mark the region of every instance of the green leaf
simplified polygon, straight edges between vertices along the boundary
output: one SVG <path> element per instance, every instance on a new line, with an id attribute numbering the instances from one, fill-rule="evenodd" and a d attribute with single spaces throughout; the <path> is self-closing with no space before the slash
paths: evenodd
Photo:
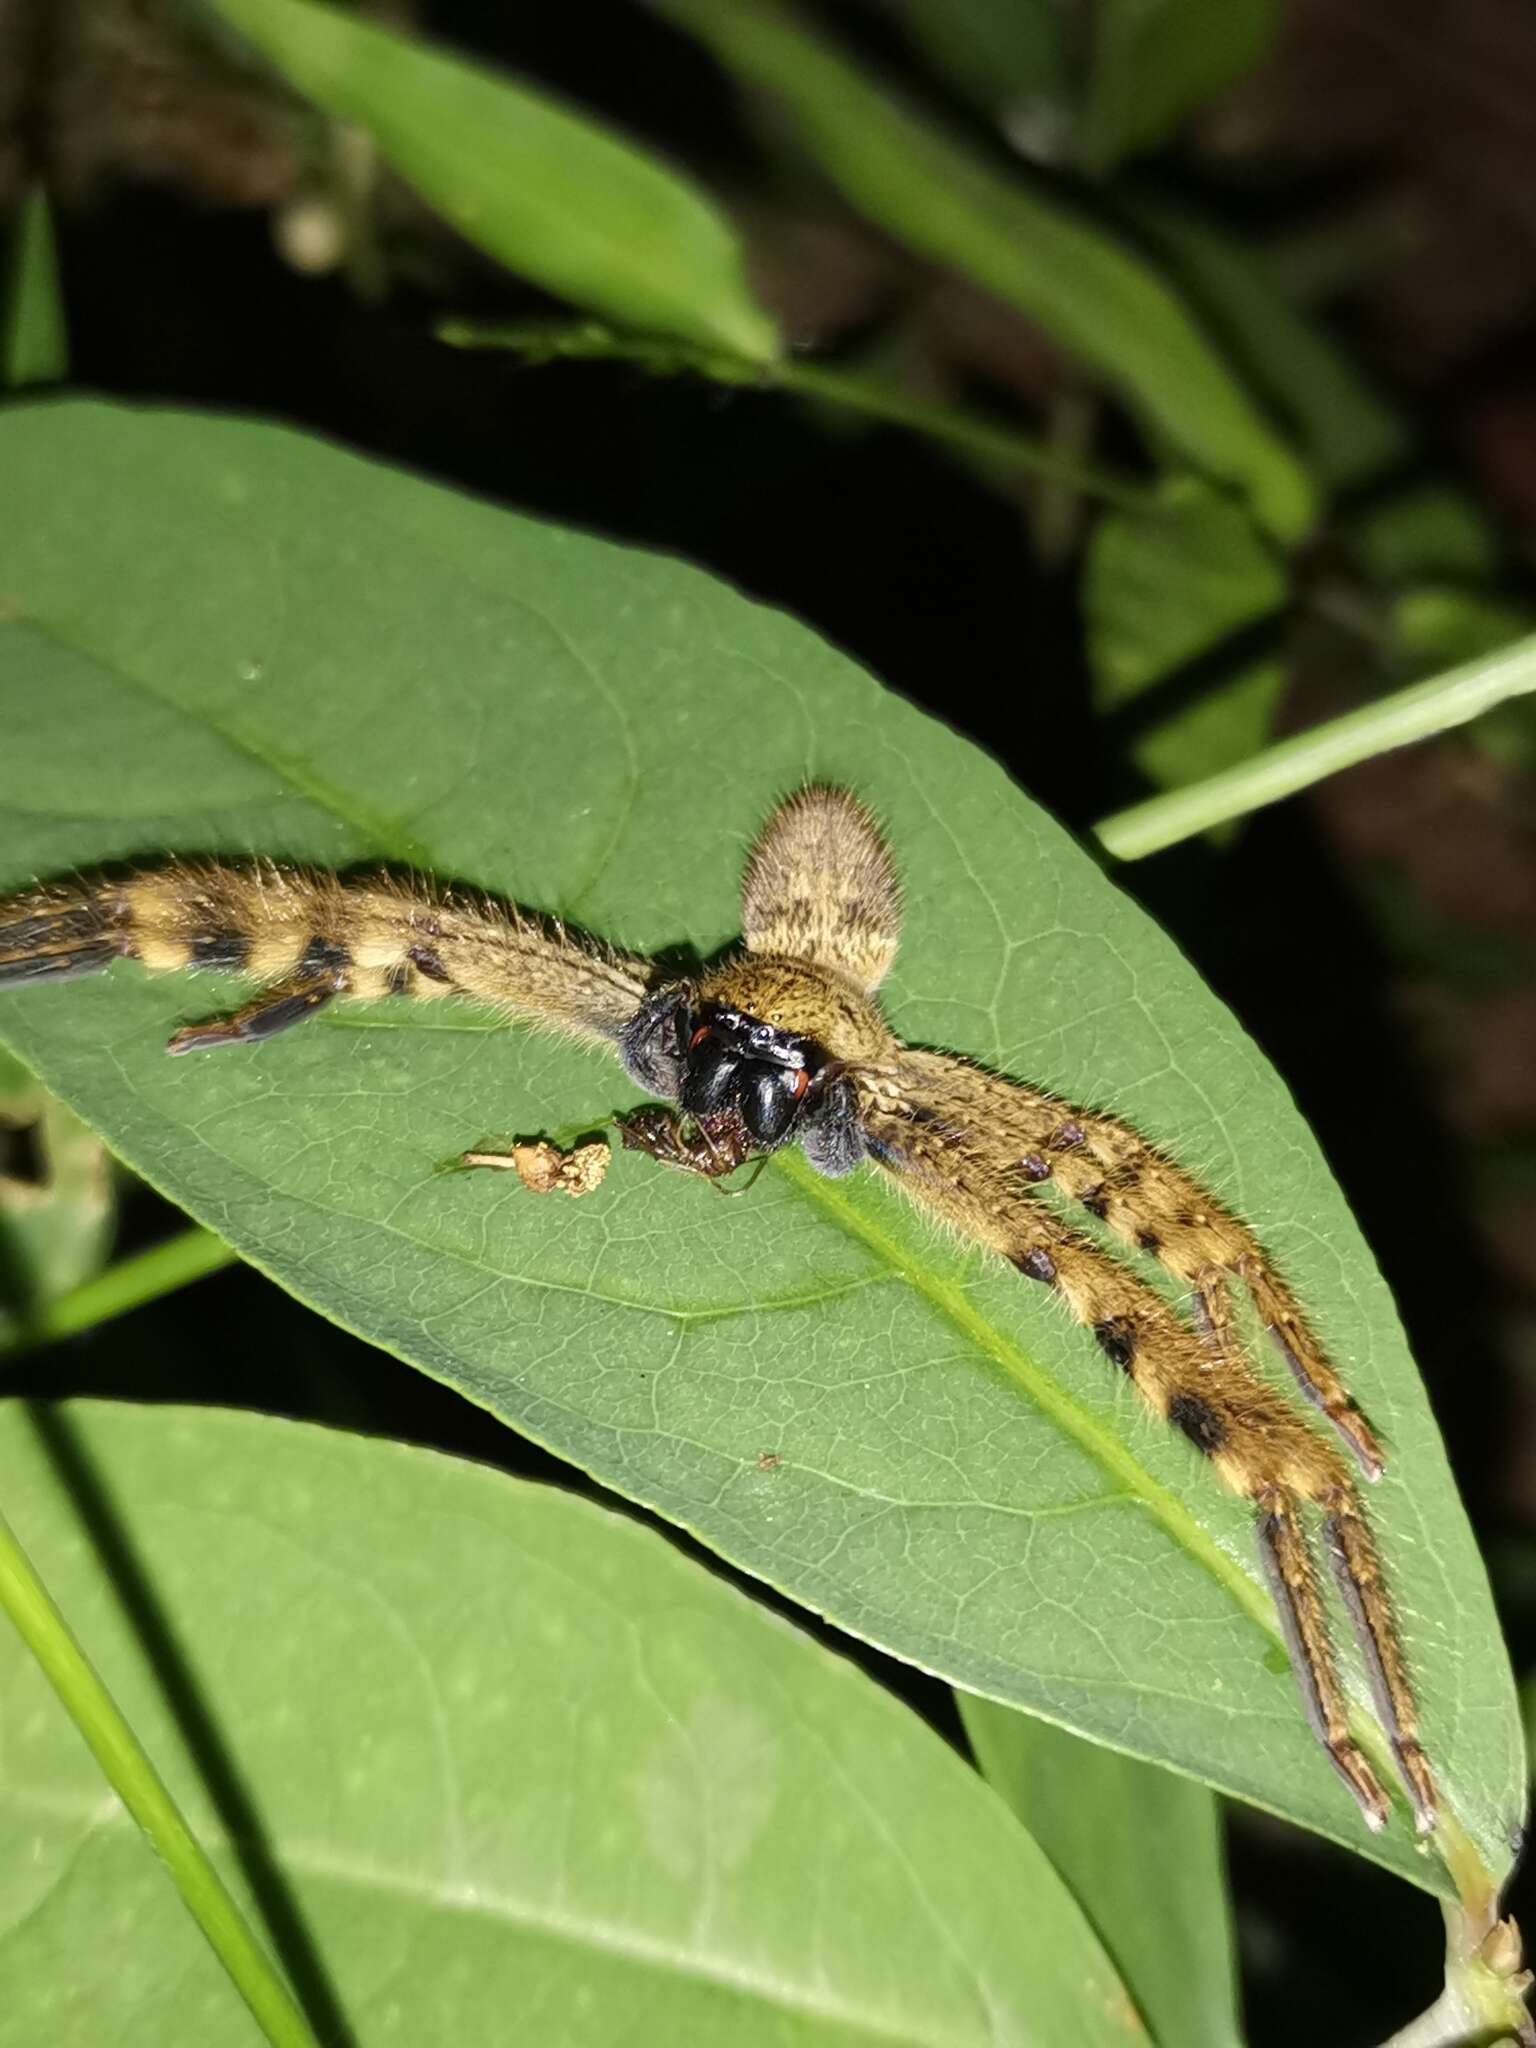
<path id="1" fill-rule="evenodd" d="M 248 1415 L 73 1403 L 36 1430 L 14 1403 L 0 1417 L 0 1492 L 37 1565 L 242 1904 L 287 1897 L 288 1913 L 268 1926 L 298 1987 L 329 1986 L 311 2020 L 339 2014 L 357 2043 L 684 2042 L 873 2048 L 873 2044 L 1120 2043 L 1142 2038 L 1114 1971 L 1043 1853 L 948 1747 L 867 1678 L 623 1517 L 463 1461 Z M 33 1664 L 6 1630 L 0 1637 L 0 1810 L 14 1853 L 0 1865 L 0 2042 L 153 2041 L 167 2048 L 245 2048 L 251 2025 Z M 233 1784 L 247 1851 L 230 1854 Z"/>
<path id="2" fill-rule="evenodd" d="M 1300 310 L 1242 241 L 1195 211 L 1160 197 L 1134 193 L 1118 195 L 1122 211 L 1168 265 L 1175 281 L 1298 446 L 1312 474 L 1331 493 L 1358 488 L 1410 457 L 1415 442 L 1407 421 L 1376 390 L 1327 330 Z"/>
<path id="3" fill-rule="evenodd" d="M 1498 574 L 1501 558 L 1500 538 L 1485 510 L 1467 493 L 1452 485 L 1428 484 L 1409 487 L 1362 507 L 1341 528 L 1365 572 L 1381 584 L 1392 586 L 1427 578 L 1453 579 L 1471 583 L 1491 581 Z"/>
<path id="4" fill-rule="evenodd" d="M 13 1095 L 0 1089 L 0 1136 L 10 1127 L 28 1132 L 38 1168 L 37 1177 L 0 1174 L 0 1342 L 32 1323 L 45 1307 L 98 1272 L 105 1260 L 115 1225 L 115 1198 L 109 1158 L 98 1136 L 65 1105 L 31 1081 Z"/>
<path id="5" fill-rule="evenodd" d="M 510 268 L 574 302 L 629 326 L 682 336 L 766 362 L 780 346 L 772 322 L 748 291 L 739 241 L 725 217 L 693 183 L 614 135 L 589 115 L 570 112 L 549 96 L 335 8 L 300 0 L 205 0 L 210 9 L 249 40 L 296 88 L 333 116 L 366 129 L 395 170 L 468 239 Z"/>
<path id="6" fill-rule="evenodd" d="M 1262 659 L 1233 666 L 1216 685 L 1192 702 L 1169 713 L 1132 743 L 1130 754 L 1152 784 L 1163 789 L 1179 789 L 1201 782 L 1259 754 L 1270 735 L 1286 681 L 1285 665 L 1278 659 Z M 1220 845 L 1235 830 L 1236 820 L 1209 827 L 1210 841 Z"/>
<path id="7" fill-rule="evenodd" d="M 63 1103 L 48 1093 L 20 1061 L 0 1048 L 0 1148 L 7 1142 L 31 1155 L 24 1173 L 20 1159 L 8 1166 L 0 1149 L 0 1349 L 34 1328 L 51 1305 L 99 1271 L 106 1258 L 114 1228 L 116 1204 L 109 1157 L 98 1136 Z"/>
<path id="8" fill-rule="evenodd" d="M 1236 1967 L 1217 1802 L 1209 1790 L 1165 1770 L 1149 1766 L 997 1704 L 962 1693 L 957 1696 L 963 1722 L 983 1774 L 1026 1825 L 1071 1889 L 1114 1958 L 1154 2040 L 1183 2048 L 1235 2048 L 1241 2037 L 1236 2001 Z"/>
<path id="9" fill-rule="evenodd" d="M 1163 486 L 1161 506 L 1145 512 L 1112 512 L 1100 518 L 1087 548 L 1082 598 L 1094 702 L 1101 711 L 1113 711 L 1137 698 L 1183 665 L 1207 653 L 1240 628 L 1267 617 L 1284 602 L 1288 587 L 1284 566 L 1237 504 L 1200 484 L 1180 478 Z M 1129 751 L 1152 782 L 1167 789 L 1198 781 L 1247 758 L 1264 745 L 1285 678 L 1280 660 L 1268 658 L 1237 663 L 1191 702 L 1179 704 L 1138 736 Z"/>
<path id="10" fill-rule="evenodd" d="M 1530 608 L 1494 591 L 1435 583 L 1415 583 L 1394 593 L 1390 613 L 1394 647 L 1398 657 L 1420 672 L 1489 656 L 1534 629 Z"/>
<path id="11" fill-rule="evenodd" d="M 560 913 L 626 946 L 717 948 L 735 934 L 741 853 L 775 797 L 811 775 L 851 781 L 888 821 L 910 898 L 888 1009 L 898 1029 L 1131 1116 L 1254 1221 L 1293 1280 L 1393 1454 L 1372 1499 L 1444 1787 L 1491 1869 L 1503 1870 L 1523 1790 L 1512 1691 L 1481 1568 L 1388 1293 L 1283 1084 L 1166 939 L 986 757 L 898 700 L 803 628 L 682 565 L 539 526 L 274 428 L 66 403 L 0 417 L 0 549 L 7 623 L 0 627 L 0 888 L 70 865 L 189 849 L 345 862 L 388 855 Z M 13 993 L 0 1006 L 0 1033 L 146 1176 L 303 1299 L 417 1364 L 839 1624 L 945 1676 L 1272 1807 L 1433 1888 L 1447 1881 L 1403 1820 L 1370 1841 L 1305 1727 L 1255 1561 L 1252 1519 L 1045 1298 L 987 1256 L 934 1231 L 871 1171 L 834 1184 L 784 1155 L 742 1201 L 622 1154 L 601 1193 L 579 1203 L 538 1200 L 499 1176 L 439 1173 L 440 1161 L 487 1138 L 586 1124 L 636 1097 L 610 1060 L 453 1007 L 342 1007 L 246 1056 L 163 1057 L 173 1024 L 229 1006 L 234 985 L 120 968 L 101 979 Z"/>
<path id="12" fill-rule="evenodd" d="M 108 1807 L 119 1805 L 133 1820 L 155 1858 L 271 2048 L 321 2048 L 280 1973 L 177 1806 L 174 1798 L 7 1521 L 0 1515 L 0 1603 L 23 1648 L 22 1664 L 48 1687 L 109 1788 Z M 92 1525 L 85 1476 L 77 1465 L 70 1474 L 73 1507 L 89 1531 Z M 61 2002 L 50 1970 L 42 2000 L 53 2035 Z M 45 1842 L 32 1836 L 33 1862 L 40 1860 Z M 12 1406 L 8 1414 L 17 1421 L 26 1413 Z M 50 1446 L 63 1450 L 59 1436 L 53 1435 Z M 4 1899 L 0 1895 L 0 1924 L 3 1928 Z M 141 1607 L 140 1624 L 151 1626 Z M 39 1719 L 34 1709 L 31 1733 Z"/>
<path id="13" fill-rule="evenodd" d="M 1007 176 L 934 119 L 914 112 L 833 46 L 814 37 L 789 10 L 762 0 L 659 0 L 664 12 L 697 35 L 731 71 L 789 104 L 805 144 L 848 200 L 907 246 L 968 276 L 1039 323 L 1055 340 L 1105 378 L 1152 430 L 1206 471 L 1241 488 L 1267 529 L 1290 540 L 1307 528 L 1315 511 L 1310 481 L 1165 281 L 1143 261 L 1045 188 Z"/>
<path id="14" fill-rule="evenodd" d="M 1274 0 L 1096 0 L 1092 10 L 1093 40 L 1082 119 L 1082 154 L 1085 166 L 1093 175 L 1105 176 L 1125 157 L 1163 142 L 1189 114 L 1233 85 L 1263 58 L 1274 38 L 1280 17 Z"/>
<path id="15" fill-rule="evenodd" d="M 23 1062 L 3 1047 L 0 1047 L 0 1111 L 8 1107 L 28 1090 L 34 1078 Z"/>
<path id="16" fill-rule="evenodd" d="M 1083 597 L 1088 652 L 1098 706 L 1110 710 L 1132 699 L 1170 671 L 1204 653 L 1235 631 L 1281 607 L 1288 587 L 1284 566 L 1237 504 L 1197 482 L 1178 478 L 1163 487 L 1160 504 L 1143 512 L 1110 512 L 1098 520 L 1086 556 Z"/>
<path id="17" fill-rule="evenodd" d="M 954 88 L 996 120 L 1012 142 L 1026 154 L 1052 160 L 1065 154 L 1071 131 L 1075 93 L 1069 60 L 1066 15 L 1056 0 L 903 0 L 898 13 L 903 30 Z"/>
<path id="18" fill-rule="evenodd" d="M 15 222 L 3 305 L 0 309 L 0 387 L 13 389 L 60 380 L 68 375 L 68 343 L 51 216 L 46 191 L 39 185 L 28 190 Z"/>

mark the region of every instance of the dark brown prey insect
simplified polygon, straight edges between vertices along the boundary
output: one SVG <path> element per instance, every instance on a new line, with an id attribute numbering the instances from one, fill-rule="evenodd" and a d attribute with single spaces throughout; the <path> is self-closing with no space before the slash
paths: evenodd
<path id="1" fill-rule="evenodd" d="M 354 879 L 275 866 L 173 866 L 122 881 L 64 884 L 0 903 L 0 986 L 77 975 L 126 955 L 157 969 L 208 966 L 252 974 L 264 988 L 235 1015 L 179 1030 L 168 1047 L 176 1053 L 262 1039 L 340 998 L 472 996 L 545 1027 L 608 1044 L 634 1080 L 676 1110 L 650 1106 L 619 1121 L 627 1144 L 712 1179 L 791 1141 L 820 1173 L 838 1177 L 871 1160 L 916 1202 L 1057 1293 L 1111 1361 L 1257 1511 L 1259 1545 L 1309 1722 L 1373 1829 L 1386 1823 L 1388 1799 L 1353 1737 L 1303 1513 L 1320 1511 L 1323 1539 L 1420 1832 L 1435 1826 L 1438 1793 L 1418 1736 L 1415 1700 L 1374 1540 L 1345 1460 L 1254 1371 L 1235 1333 L 1231 1283 L 1241 1282 L 1300 1386 L 1369 1479 L 1380 1475 L 1383 1454 L 1285 1284 L 1249 1229 L 1127 1123 L 894 1037 L 873 999 L 898 947 L 901 897 L 889 853 L 869 814 L 847 791 L 811 787 L 777 808 L 753 847 L 742 888 L 743 951 L 689 979 L 666 978 L 650 961 L 580 942 L 559 926 L 501 905 L 382 877 Z M 1049 1181 L 1127 1243 L 1153 1255 L 1191 1291 L 1195 1321 L 1186 1321 L 1128 1268 L 1035 1197 Z"/>

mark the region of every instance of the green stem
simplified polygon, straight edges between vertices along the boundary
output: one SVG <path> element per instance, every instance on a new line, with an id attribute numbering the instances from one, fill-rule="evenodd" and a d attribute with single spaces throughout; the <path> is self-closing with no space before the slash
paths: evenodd
<path id="1" fill-rule="evenodd" d="M 767 380 L 800 395 L 819 399 L 913 431 L 1007 469 L 1027 472 L 1128 511 L 1144 512 L 1160 508 L 1154 494 L 1103 468 L 1081 462 L 1031 438 L 960 409 L 909 397 L 860 376 L 803 359 L 790 358 L 772 367 Z"/>
<path id="2" fill-rule="evenodd" d="M 0 1341 L 0 1358 L 81 1332 L 179 1288 L 235 1261 L 236 1253 L 208 1230 L 194 1226 L 155 1246 L 116 1263 L 31 1313 L 15 1336 Z"/>
<path id="3" fill-rule="evenodd" d="M 156 1770 L 69 1629 L 8 1524 L 0 1516 L 0 1600 L 122 1802 L 167 1867 L 188 1908 L 273 2048 L 319 2048 L 315 2036 L 182 1816 Z"/>
<path id="4" fill-rule="evenodd" d="M 1153 797 L 1101 820 L 1093 830 L 1102 847 L 1119 860 L 1133 860 L 1161 850 L 1216 825 L 1274 803 L 1354 764 L 1468 722 L 1506 699 L 1536 690 L 1536 635 L 1403 690 L 1275 744 L 1249 760 L 1203 781 Z"/>
<path id="5" fill-rule="evenodd" d="M 1523 1967 L 1519 1931 L 1514 1920 L 1498 1921 L 1496 1899 L 1489 1899 L 1485 1908 L 1471 1914 L 1442 1902 L 1447 1924 L 1447 1953 L 1444 1991 L 1431 2007 L 1389 2038 L 1382 2048 L 1467 2048 L 1467 2044 L 1509 2043 L 1531 2048 L 1536 2036 L 1525 1998 L 1529 1980 Z"/>
<path id="6" fill-rule="evenodd" d="M 8 281 L 0 314 L 0 386 L 13 389 L 63 380 L 68 375 L 68 348 L 54 237 L 48 200 L 42 185 L 34 185 L 26 194 L 15 223 Z"/>
<path id="7" fill-rule="evenodd" d="M 865 377 L 791 355 L 768 364 L 668 339 L 626 334 L 592 321 L 505 323 L 450 321 L 439 325 L 438 338 L 458 347 L 509 349 L 534 362 L 558 359 L 629 361 L 661 376 L 688 372 L 730 385 L 783 390 L 902 427 L 1005 469 L 1035 475 L 1123 509 L 1142 512 L 1159 509 L 1155 495 L 1107 468 L 1078 461 L 1026 435 L 958 408 L 911 397 Z"/>

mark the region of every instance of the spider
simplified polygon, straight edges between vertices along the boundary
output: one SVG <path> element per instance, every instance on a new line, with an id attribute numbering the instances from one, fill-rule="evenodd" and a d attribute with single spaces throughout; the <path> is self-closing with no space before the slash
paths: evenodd
<path id="1" fill-rule="evenodd" d="M 1258 1544 L 1309 1723 L 1373 1830 L 1386 1824 L 1388 1797 L 1352 1735 L 1303 1510 L 1320 1510 L 1324 1543 L 1420 1833 L 1435 1827 L 1438 1797 L 1375 1541 L 1344 1457 L 1264 1383 L 1244 1353 L 1235 1330 L 1232 1282 L 1241 1283 L 1299 1385 L 1370 1480 L 1383 1469 L 1379 1445 L 1255 1235 L 1170 1158 L 1116 1116 L 1073 1106 L 952 1054 L 906 1045 L 891 1032 L 874 999 L 897 951 L 902 904 L 892 857 L 868 810 L 847 790 L 816 785 L 791 796 L 772 813 L 749 855 L 742 890 L 743 949 L 693 975 L 677 976 L 507 905 L 384 875 L 346 877 L 273 865 L 175 865 L 123 879 L 71 882 L 0 902 L 0 986 L 92 972 L 125 955 L 154 970 L 204 966 L 248 973 L 266 986 L 235 1014 L 179 1029 L 167 1046 L 175 1054 L 263 1040 L 341 997 L 478 998 L 535 1024 L 609 1046 L 634 1081 L 661 1100 L 616 1120 L 625 1144 L 716 1182 L 751 1159 L 795 1143 L 816 1171 L 836 1178 L 870 1161 L 913 1200 L 1060 1297 L 1109 1360 L 1255 1510 Z M 1047 1182 L 1127 1243 L 1154 1257 L 1191 1292 L 1188 1320 L 1094 1238 L 1036 1198 Z"/>

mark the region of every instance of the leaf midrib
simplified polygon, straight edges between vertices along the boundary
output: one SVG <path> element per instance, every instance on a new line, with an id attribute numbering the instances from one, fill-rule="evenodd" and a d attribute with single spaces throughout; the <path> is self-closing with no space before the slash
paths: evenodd
<path id="1" fill-rule="evenodd" d="M 873 1252 L 975 1347 L 1005 1370 L 1054 1424 L 1128 1491 L 1196 1562 L 1202 1564 L 1274 1645 L 1284 1644 L 1267 1596 L 1200 1526 L 1174 1493 L 1156 1481 L 1120 1438 L 1085 1410 L 1015 1342 L 970 1303 L 961 1288 L 916 1260 L 890 1233 L 843 1196 L 837 1184 L 816 1173 L 798 1154 L 778 1153 L 774 1160 L 800 1193 L 848 1235 Z"/>

